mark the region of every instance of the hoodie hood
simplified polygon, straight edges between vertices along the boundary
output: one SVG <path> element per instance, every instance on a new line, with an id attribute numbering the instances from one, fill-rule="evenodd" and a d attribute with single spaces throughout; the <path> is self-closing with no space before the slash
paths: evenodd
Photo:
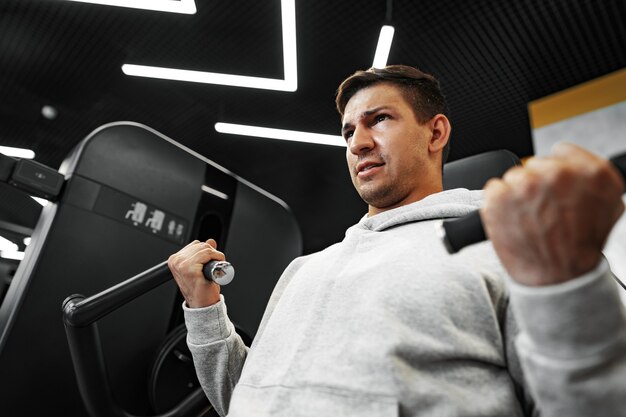
<path id="1" fill-rule="evenodd" d="M 460 188 L 444 191 L 430 195 L 416 202 L 380 213 L 370 217 L 366 215 L 355 225 L 348 229 L 348 233 L 355 228 L 376 231 L 382 231 L 389 228 L 408 223 L 429 220 L 460 217 L 478 209 L 482 205 L 483 190 L 469 190 Z"/>

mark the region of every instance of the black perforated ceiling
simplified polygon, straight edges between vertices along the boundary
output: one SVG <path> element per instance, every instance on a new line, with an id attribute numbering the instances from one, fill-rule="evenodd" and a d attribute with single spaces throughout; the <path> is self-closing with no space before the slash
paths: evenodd
<path id="1" fill-rule="evenodd" d="M 293 209 L 303 229 L 307 253 L 343 237 L 343 230 L 364 213 L 364 206 L 353 191 L 344 166 L 343 150 L 339 148 L 221 135 L 212 129 L 216 120 L 326 133 L 338 133 L 339 121 L 334 110 L 333 97 L 337 84 L 354 70 L 371 66 L 379 29 L 387 14 L 387 0 L 338 1 L 334 0 L 296 1 L 299 88 L 292 93 L 125 77 L 120 68 L 124 62 L 158 65 L 277 78 L 283 78 L 279 0 L 247 1 L 196 0 L 198 14 L 190 16 L 52 0 L 2 0 L 0 12 L 0 145 L 33 148 L 39 161 L 56 168 L 72 146 L 101 124 L 118 120 L 131 120 L 146 124 L 196 150 L 285 200 Z M 626 67 L 626 3 L 622 0 L 524 0 L 422 1 L 394 0 L 391 15 L 396 32 L 389 62 L 414 65 L 439 77 L 452 109 L 453 139 L 451 159 L 497 148 L 507 148 L 522 156 L 533 154 L 526 107 L 527 102 Z M 52 105 L 60 112 L 54 121 L 41 117 L 41 106 Z"/>

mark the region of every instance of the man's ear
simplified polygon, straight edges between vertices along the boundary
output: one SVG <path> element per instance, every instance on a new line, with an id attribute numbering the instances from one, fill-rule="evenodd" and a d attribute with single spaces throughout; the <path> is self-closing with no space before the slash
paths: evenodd
<path id="1" fill-rule="evenodd" d="M 450 137 L 451 131 L 451 127 L 450 123 L 448 119 L 445 115 L 441 114 L 436 114 L 429 122 L 429 126 L 430 124 L 432 134 L 429 143 L 429 151 L 433 153 L 441 151 L 446 145 Z"/>

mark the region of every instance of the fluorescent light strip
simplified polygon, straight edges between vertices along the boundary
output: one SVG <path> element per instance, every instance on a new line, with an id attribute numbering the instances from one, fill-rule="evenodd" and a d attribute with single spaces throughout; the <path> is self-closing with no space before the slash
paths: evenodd
<path id="1" fill-rule="evenodd" d="M 42 198 L 31 196 L 31 198 L 41 205 L 45 207 L 49 202 L 48 200 Z"/>
<path id="2" fill-rule="evenodd" d="M 121 7 L 134 8 L 148 10 L 160 11 L 174 13 L 191 14 L 195 14 L 197 10 L 194 0 L 181 0 L 177 1 L 167 0 L 68 0 L 70 1 L 103 5 Z"/>
<path id="3" fill-rule="evenodd" d="M 223 133 L 266 138 L 310 143 L 346 147 L 345 140 L 340 136 L 297 131 L 236 124 L 217 122 L 215 126 L 216 131 Z"/>
<path id="4" fill-rule="evenodd" d="M 295 0 L 281 0 L 284 79 L 275 79 L 218 73 L 168 68 L 130 64 L 122 64 L 122 70 L 126 75 L 182 81 L 212 84 L 293 92 L 297 90 L 297 58 L 295 12 Z"/>
<path id="5" fill-rule="evenodd" d="M 29 149 L 10 147 L 0 146 L 0 153 L 1 153 L 7 156 L 23 158 L 24 159 L 33 159 L 35 156 L 35 152 Z"/>
<path id="6" fill-rule="evenodd" d="M 24 257 L 24 252 L 20 251 L 8 251 L 0 250 L 0 258 L 15 260 L 21 261 Z"/>
<path id="7" fill-rule="evenodd" d="M 205 185 L 201 186 L 202 191 L 206 192 L 213 195 L 228 201 L 229 197 L 227 194 Z"/>
<path id="8" fill-rule="evenodd" d="M 18 251 L 18 246 L 11 241 L 1 236 L 0 237 L 0 258 L 10 259 L 15 260 L 22 260 L 24 256 L 24 252 Z"/>
<path id="9" fill-rule="evenodd" d="M 19 246 L 8 239 L 7 239 L 1 236 L 0 237 L 0 251 L 17 251 Z"/>
<path id="10" fill-rule="evenodd" d="M 373 68 L 383 68 L 386 66 L 395 30 L 393 26 L 385 25 L 381 27 L 381 29 L 377 46 L 373 63 Z"/>

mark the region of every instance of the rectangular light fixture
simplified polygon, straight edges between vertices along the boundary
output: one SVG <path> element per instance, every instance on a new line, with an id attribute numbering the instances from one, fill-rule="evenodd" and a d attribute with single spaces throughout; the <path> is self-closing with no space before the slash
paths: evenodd
<path id="1" fill-rule="evenodd" d="M 33 159 L 35 156 L 35 152 L 29 149 L 19 148 L 12 147 L 0 146 L 0 153 L 4 154 L 4 155 L 12 157 L 16 157 L 26 159 Z"/>
<path id="2" fill-rule="evenodd" d="M 393 26 L 385 25 L 381 27 L 381 29 L 376 50 L 374 60 L 372 66 L 375 68 L 383 68 L 386 66 L 395 30 Z"/>
<path id="3" fill-rule="evenodd" d="M 8 251 L 0 250 L 0 258 L 15 260 L 21 261 L 24 257 L 24 252 L 20 251 Z"/>
<path id="4" fill-rule="evenodd" d="M 18 246 L 9 240 L 1 236 L 0 237 L 0 258 L 10 259 L 15 260 L 22 260 L 24 256 L 24 252 L 18 251 Z"/>
<path id="5" fill-rule="evenodd" d="M 228 195 L 220 191 L 208 186 L 204 185 L 201 186 L 202 191 L 218 197 L 222 199 L 226 200 L 230 199 Z"/>
<path id="6" fill-rule="evenodd" d="M 306 132 L 271 128 L 246 125 L 219 122 L 214 125 L 217 132 L 231 134 L 255 137 L 304 142 L 308 143 L 328 145 L 343 147 L 347 146 L 344 139 L 341 136 Z"/>
<path id="7" fill-rule="evenodd" d="M 49 201 L 42 198 L 31 196 L 31 198 L 41 205 L 45 207 L 49 202 Z"/>
<path id="8" fill-rule="evenodd" d="M 126 75 L 180 81 L 241 87 L 283 91 L 295 91 L 296 89 L 285 83 L 285 80 L 228 74 L 200 71 L 138 65 L 132 64 L 124 64 L 121 69 Z"/>
<path id="9" fill-rule="evenodd" d="M 70 1 L 103 5 L 151 10 L 174 13 L 191 14 L 195 14 L 197 10 L 195 4 L 195 0 L 68 0 Z"/>
<path id="10" fill-rule="evenodd" d="M 4 238 L 5 237 L 0 236 L 0 251 L 17 251 L 18 249 L 18 245 L 17 245 L 8 239 Z"/>
<path id="11" fill-rule="evenodd" d="M 212 84 L 293 92 L 297 90 L 297 58 L 295 12 L 295 0 L 281 0 L 282 36 L 284 79 L 275 79 L 200 71 L 129 64 L 122 65 L 122 71 L 127 75 L 172 80 Z"/>

